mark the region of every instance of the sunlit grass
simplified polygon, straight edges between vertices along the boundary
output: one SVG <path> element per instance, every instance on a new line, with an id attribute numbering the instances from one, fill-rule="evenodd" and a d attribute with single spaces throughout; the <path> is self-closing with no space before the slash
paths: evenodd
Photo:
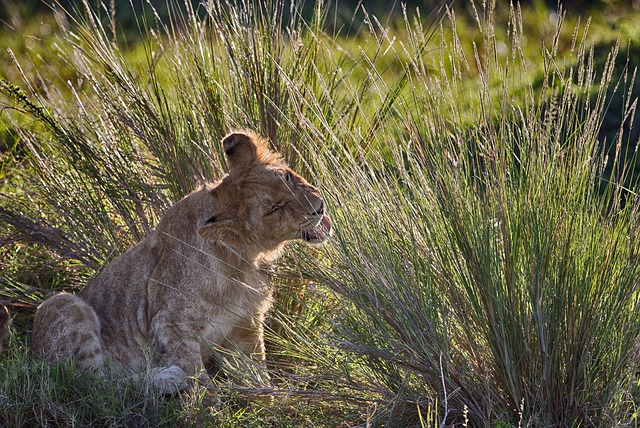
<path id="1" fill-rule="evenodd" d="M 166 208 L 201 181 L 219 178 L 225 169 L 218 141 L 230 128 L 249 127 L 268 137 L 293 165 L 320 186 L 328 201 L 336 232 L 331 244 L 317 250 L 294 244 L 273 271 L 279 298 L 268 329 L 268 364 L 279 390 L 263 391 L 231 387 L 220 381 L 221 395 L 230 399 L 216 408 L 205 391 L 167 401 L 128 390 L 122 402 L 108 401 L 110 409 L 146 409 L 153 421 L 239 426 L 278 421 L 285 427 L 307 419 L 317 426 L 334 426 L 339 422 L 394 426 L 436 426 L 444 423 L 473 426 L 601 426 L 613 420 L 633 425 L 640 328 L 637 312 L 640 270 L 636 234 L 639 204 L 635 193 L 619 184 L 633 183 L 632 169 L 617 167 L 605 175 L 607 155 L 623 165 L 635 161 L 633 150 L 606 153 L 597 137 L 611 97 L 615 43 L 608 61 L 594 58 L 586 25 L 540 9 L 494 11 L 482 9 L 459 17 L 450 11 L 421 20 L 411 11 L 391 25 L 365 13 L 359 31 L 343 40 L 327 30 L 327 9 L 320 7 L 311 21 L 302 21 L 286 3 L 263 3 L 262 8 L 213 2 L 205 18 L 179 13 L 166 25 L 138 20 L 142 41 L 136 48 L 119 46 L 91 8 L 61 28 L 59 58 L 76 78 L 68 83 L 44 79 L 35 86 L 29 73 L 2 83 L 3 102 L 15 108 L 4 117 L 15 129 L 26 154 L 11 167 L 24 181 L 7 189 L 0 200 L 0 213 L 10 244 L 2 282 L 13 302 L 32 305 L 47 294 L 23 273 L 18 255 L 26 242 L 54 249 L 65 262 L 51 289 L 69 289 L 146 234 Z M 77 394 L 26 355 L 24 342 L 14 337 L 12 353 L 2 358 L 6 377 L 0 380 L 0 395 L 29 422 L 68 421 L 67 404 Z M 87 425 L 107 411 L 84 401 L 78 420 Z M 541 38 L 532 42 L 531 22 L 544 20 Z M 636 105 L 630 99 L 620 113 L 631 123 Z M 260 397 L 269 391 L 275 399 L 272 407 L 260 405 Z M 23 399 L 6 393 L 22 380 Z M 632 72 L 618 90 L 634 87 Z M 50 405 L 63 410 L 38 419 Z M 126 423 L 106 417 L 99 424 Z"/>

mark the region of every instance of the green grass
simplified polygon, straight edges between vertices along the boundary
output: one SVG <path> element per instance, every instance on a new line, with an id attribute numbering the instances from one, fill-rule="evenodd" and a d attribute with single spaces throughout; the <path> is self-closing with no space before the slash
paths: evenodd
<path id="1" fill-rule="evenodd" d="M 10 349 L 3 358 L 3 370 L 0 374 L 1 391 L 0 396 L 0 423 L 4 426 L 130 426 L 177 427 L 198 426 L 221 427 L 261 427 L 266 425 L 280 427 L 295 427 L 305 420 L 312 426 L 334 426 L 344 420 L 346 405 L 331 406 L 321 402 L 309 407 L 309 396 L 289 397 L 284 394 L 276 395 L 272 403 L 262 400 L 249 393 L 238 393 L 223 383 L 219 385 L 218 393 L 223 399 L 218 403 L 216 396 L 201 387 L 174 397 L 163 397 L 148 387 L 126 381 L 116 377 L 98 378 L 80 371 L 68 361 L 51 366 L 31 358 L 23 344 L 12 341 Z"/>
<path id="2" fill-rule="evenodd" d="M 260 391 L 220 384 L 220 405 L 205 390 L 167 399 L 124 382 L 88 378 L 68 365 L 47 367 L 27 356 L 28 310 L 21 310 L 9 348 L 0 360 L 0 422 L 9 425 L 81 425 L 338 426 L 590 426 L 637 426 L 640 321 L 637 316 L 640 281 L 637 232 L 640 204 L 634 189 L 635 75 L 621 71 L 615 39 L 602 21 L 591 24 L 598 36 L 592 37 L 583 21 L 550 20 L 545 8 L 486 10 L 420 18 L 411 11 L 388 27 L 365 12 L 363 26 L 347 39 L 330 33 L 329 8 L 319 7 L 310 22 L 288 13 L 289 3 L 267 2 L 260 7 L 222 2 L 210 9 L 205 19 L 178 13 L 164 25 L 139 19 L 140 44 L 132 47 L 113 40 L 108 21 L 89 8 L 57 30 L 56 62 L 75 78 L 68 84 L 45 72 L 45 66 L 20 57 L 22 72 L 0 80 L 0 91 L 15 150 L 6 155 L 0 212 L 4 237 L 1 281 L 6 302 L 32 307 L 54 290 L 79 288 L 86 278 L 149 231 L 166 208 L 202 180 L 219 178 L 225 169 L 218 141 L 230 127 L 249 127 L 268 137 L 295 167 L 320 186 L 328 201 L 336 232 L 333 242 L 319 250 L 293 244 L 274 269 L 273 279 L 279 286 L 277 304 L 268 326 L 269 367 L 277 387 L 270 405 Z M 619 105 L 617 130 L 601 132 L 614 104 Z M 629 53 L 637 41 L 629 31 L 629 15 L 617 25 L 630 35 Z"/>

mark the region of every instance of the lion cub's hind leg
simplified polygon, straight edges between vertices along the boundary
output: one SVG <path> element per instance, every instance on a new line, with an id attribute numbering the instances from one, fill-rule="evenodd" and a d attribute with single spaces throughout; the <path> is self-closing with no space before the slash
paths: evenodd
<path id="1" fill-rule="evenodd" d="M 50 363 L 63 359 L 73 357 L 77 365 L 82 368 L 93 371 L 101 371 L 104 358 L 104 353 L 100 335 L 100 324 L 95 312 L 82 298 L 66 293 L 60 293 L 53 296 L 41 304 L 37 310 L 34 321 L 31 348 L 34 353 Z"/>

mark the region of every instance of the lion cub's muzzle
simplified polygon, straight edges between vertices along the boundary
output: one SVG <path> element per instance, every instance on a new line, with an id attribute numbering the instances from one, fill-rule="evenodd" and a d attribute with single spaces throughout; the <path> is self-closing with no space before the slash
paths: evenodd
<path id="1" fill-rule="evenodd" d="M 324 202 L 320 199 L 318 208 L 312 207 L 315 211 L 310 214 L 316 221 L 314 226 L 306 229 L 303 229 L 301 233 L 301 238 L 305 241 L 312 244 L 319 244 L 327 241 L 332 234 L 332 223 L 330 217 L 326 215 Z"/>

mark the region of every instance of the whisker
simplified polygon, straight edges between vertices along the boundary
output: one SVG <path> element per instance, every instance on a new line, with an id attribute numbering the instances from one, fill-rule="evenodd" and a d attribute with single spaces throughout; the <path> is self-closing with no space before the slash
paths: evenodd
<path id="1" fill-rule="evenodd" d="M 174 249 L 173 252 L 179 255 L 193 263 L 194 263 L 220 277 L 222 277 L 228 280 L 236 283 L 245 287 L 245 288 L 254 292 L 259 292 L 255 288 L 250 286 L 244 282 L 241 281 L 236 278 L 230 277 L 222 273 L 216 271 L 216 270 L 197 261 L 187 255 L 180 252 Z M 240 271 L 244 273 L 249 273 L 241 270 Z M 254 278 L 259 279 L 255 275 Z"/>
<path id="2" fill-rule="evenodd" d="M 191 308 L 195 309 L 199 309 L 197 303 L 202 298 L 198 293 L 190 293 L 188 289 L 179 288 L 150 277 L 145 277 L 145 279 L 173 290 L 179 292 L 184 296 L 189 298 L 185 299 L 185 303 L 190 305 Z M 245 311 L 243 311 L 244 307 L 241 305 L 231 301 L 225 300 L 223 305 L 217 301 L 207 301 L 207 305 L 213 305 L 226 311 L 238 317 L 242 317 L 246 315 Z M 224 325 L 224 323 L 220 323 L 217 319 L 208 321 L 210 325 L 220 324 Z M 248 287 L 247 285 L 236 280 L 236 281 Z M 233 308 L 240 309 L 234 312 Z M 256 316 L 252 315 L 250 316 L 254 317 Z M 254 291 L 258 290 L 252 289 Z"/>
<path id="3" fill-rule="evenodd" d="M 162 232 L 163 234 L 192 249 L 215 260 L 221 264 L 231 268 L 241 273 L 250 274 L 246 271 L 217 257 L 213 254 L 191 244 L 177 237 L 166 232 Z M 243 261 L 249 265 L 253 264 L 250 262 L 235 250 L 223 241 L 218 241 L 235 255 Z M 254 275 L 253 278 L 260 279 L 259 277 Z"/>

